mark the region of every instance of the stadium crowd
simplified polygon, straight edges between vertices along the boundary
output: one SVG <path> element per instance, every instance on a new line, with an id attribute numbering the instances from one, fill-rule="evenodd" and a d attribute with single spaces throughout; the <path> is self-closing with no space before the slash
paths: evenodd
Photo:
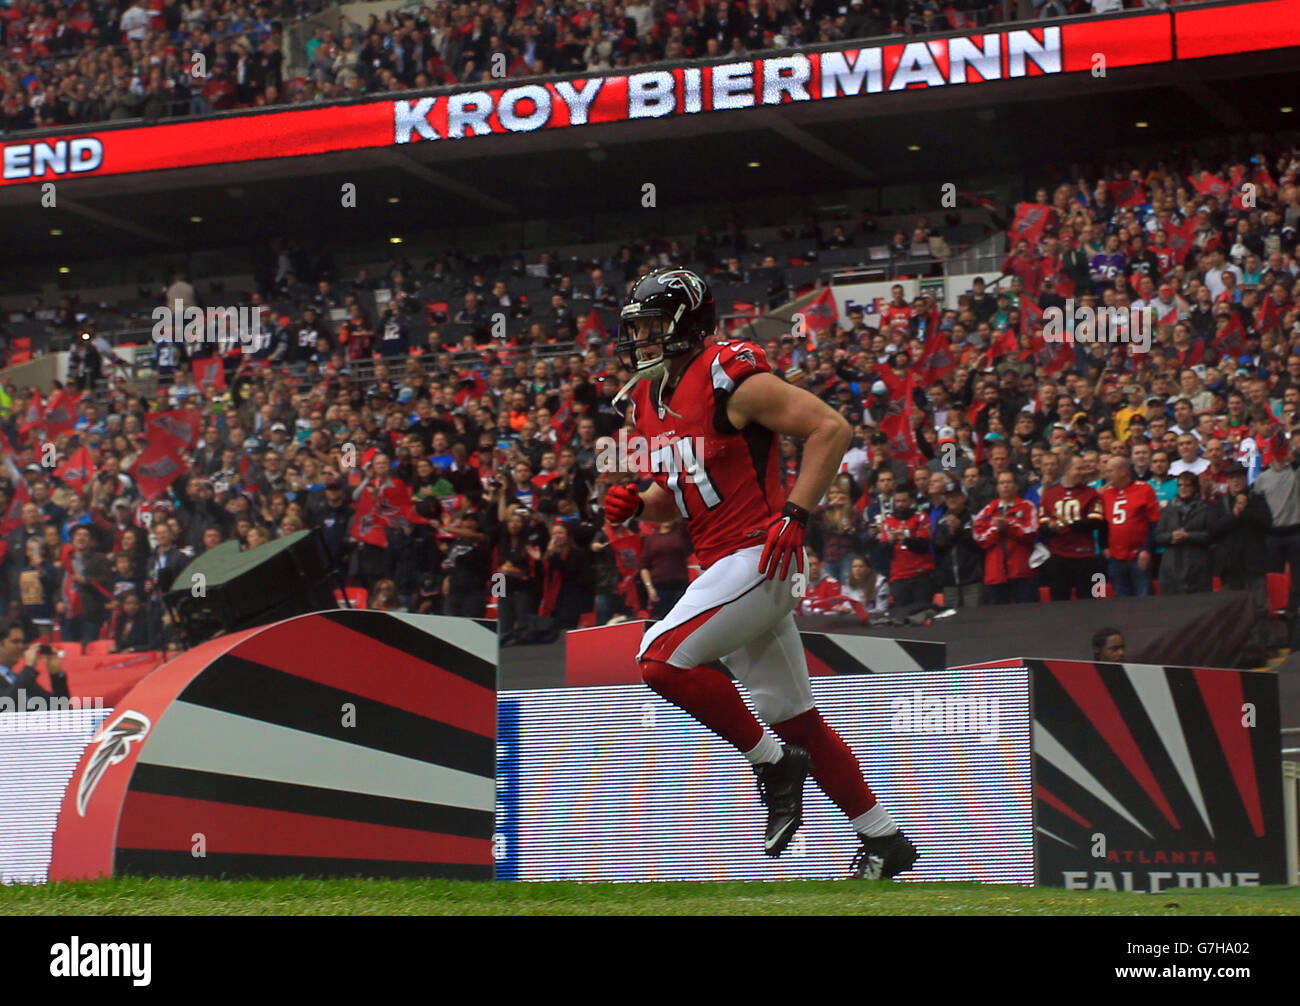
<path id="1" fill-rule="evenodd" d="M 709 237 L 686 251 L 678 241 L 630 242 L 608 261 L 563 266 L 541 255 L 551 303 L 532 312 L 513 296 L 510 260 L 436 257 L 419 269 L 397 256 L 385 275 L 331 278 L 281 255 L 258 296 L 296 302 L 254 352 L 164 341 L 153 347 L 161 382 L 155 394 L 115 374 L 104 337 L 73 342 L 68 387 L 2 389 L 0 409 L 8 483 L 0 487 L 4 550 L 0 597 L 33 639 L 57 622 L 65 639 L 113 638 L 121 650 L 177 645 L 162 600 L 194 555 L 232 537 L 248 549 L 303 528 L 319 528 L 342 577 L 378 607 L 483 617 L 494 605 L 506 642 L 544 641 L 564 627 L 668 610 L 692 577 L 691 545 L 680 525 L 608 527 L 600 504 L 611 483 L 632 478 L 602 444 L 624 421 L 610 400 L 629 375 L 615 363 L 596 309 L 616 309 L 632 280 L 659 265 L 687 264 L 720 281 L 737 265 L 763 267 L 763 253 L 726 249 Z M 1265 575 L 1300 561 L 1300 151 L 1288 150 L 1216 167 L 1167 163 L 1110 173 L 1109 181 L 1063 183 L 1016 207 L 999 285 L 976 280 L 952 310 L 897 288 L 870 316 L 859 308 L 760 344 L 773 369 L 839 408 L 855 429 L 840 475 L 810 523 L 806 613 L 849 611 L 864 619 L 926 619 L 960 606 L 1152 593 L 1246 589 L 1265 613 Z M 1120 309 L 1072 343 L 1045 340 L 1044 311 L 1073 304 Z M 469 332 L 448 344 L 412 279 L 439 275 L 461 295 L 454 320 Z M 799 444 L 780 444 L 780 477 L 788 486 L 799 469 Z M 842 225 L 807 221 L 823 244 L 855 240 Z M 197 303 L 195 287 L 178 276 L 162 299 Z M 510 316 L 507 337 L 494 340 L 488 312 Z"/>
<path id="2" fill-rule="evenodd" d="M 993 0 L 779 0 L 702 0 L 581 3 L 493 0 L 473 5 L 445 0 L 370 16 L 365 25 L 342 20 L 337 28 L 316 28 L 301 53 L 287 54 L 282 43 L 286 22 L 321 5 L 303 0 L 13 0 L 0 5 L 0 127 L 7 131 L 143 117 L 147 119 L 347 98 L 481 80 L 634 67 L 664 60 L 703 58 L 853 38 L 947 30 L 1004 20 L 1016 7 Z M 1034 0 L 1034 17 L 1089 10 L 1086 0 Z M 289 78 L 285 71 L 301 64 L 306 70 Z"/>

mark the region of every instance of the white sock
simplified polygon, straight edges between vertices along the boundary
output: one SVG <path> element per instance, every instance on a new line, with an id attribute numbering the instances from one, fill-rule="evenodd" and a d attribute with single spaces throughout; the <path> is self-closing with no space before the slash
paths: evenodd
<path id="1" fill-rule="evenodd" d="M 869 838 L 889 836 L 898 830 L 897 825 L 881 805 L 877 803 L 874 807 L 850 822 L 856 832 Z"/>
<path id="2" fill-rule="evenodd" d="M 764 730 L 762 738 L 758 744 L 750 750 L 743 753 L 751 764 L 773 764 L 779 762 L 783 755 L 781 743 L 771 734 Z"/>

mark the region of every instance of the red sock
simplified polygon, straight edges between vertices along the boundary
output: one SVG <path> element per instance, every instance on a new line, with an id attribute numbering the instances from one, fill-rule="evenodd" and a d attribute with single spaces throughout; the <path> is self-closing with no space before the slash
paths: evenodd
<path id="1" fill-rule="evenodd" d="M 812 773 L 823 792 L 852 820 L 869 811 L 877 802 L 875 795 L 864 780 L 859 763 L 852 751 L 843 740 L 824 720 L 815 708 L 791 719 L 772 725 L 773 729 L 784 741 L 802 747 L 810 753 Z"/>
<path id="2" fill-rule="evenodd" d="M 743 753 L 756 747 L 762 739 L 763 728 L 746 706 L 734 684 L 723 674 L 711 667 L 701 666 L 690 669 L 681 669 L 656 660 L 641 660 L 642 679 L 658 694 L 687 712 Z"/>

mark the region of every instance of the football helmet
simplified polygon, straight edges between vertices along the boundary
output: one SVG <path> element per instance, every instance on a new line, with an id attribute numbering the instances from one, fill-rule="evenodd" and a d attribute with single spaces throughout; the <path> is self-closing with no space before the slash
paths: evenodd
<path id="1" fill-rule="evenodd" d="M 619 331 L 615 344 L 615 353 L 620 363 L 635 371 L 644 371 L 662 365 L 667 359 L 688 353 L 714 333 L 716 326 L 716 306 L 709 284 L 700 275 L 687 269 L 674 267 L 657 270 L 637 281 L 626 305 L 621 309 Z"/>

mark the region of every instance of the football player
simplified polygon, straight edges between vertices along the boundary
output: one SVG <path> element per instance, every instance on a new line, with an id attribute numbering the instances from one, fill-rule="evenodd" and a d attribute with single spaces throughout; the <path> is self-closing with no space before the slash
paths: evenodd
<path id="1" fill-rule="evenodd" d="M 755 769 L 760 796 L 768 811 L 764 852 L 778 857 L 802 824 L 802 793 L 809 772 L 847 817 L 862 841 L 850 869 L 856 877 L 888 879 L 912 867 L 919 855 L 864 781 L 857 758 L 815 708 L 805 657 L 793 615 L 799 600 L 792 574 L 804 572 L 804 536 L 809 514 L 830 486 L 852 436 L 848 422 L 817 398 L 776 377 L 761 347 L 744 341 L 707 342 L 716 327 L 715 304 L 707 282 L 689 269 L 671 268 L 653 272 L 637 282 L 623 311 L 615 352 L 634 375 L 614 401 L 627 400 L 626 419 L 652 446 L 651 485 L 641 492 L 633 485 L 613 486 L 604 500 L 606 519 L 617 525 L 635 517 L 654 523 L 685 517 L 703 570 L 670 613 L 646 632 L 637 658 L 644 681 L 661 696 L 682 708 L 742 752 Z M 803 463 L 787 499 L 781 494 L 778 447 L 782 435 L 804 440 Z M 720 659 L 747 689 L 768 730 L 748 709 L 734 685 L 708 664 Z"/>

